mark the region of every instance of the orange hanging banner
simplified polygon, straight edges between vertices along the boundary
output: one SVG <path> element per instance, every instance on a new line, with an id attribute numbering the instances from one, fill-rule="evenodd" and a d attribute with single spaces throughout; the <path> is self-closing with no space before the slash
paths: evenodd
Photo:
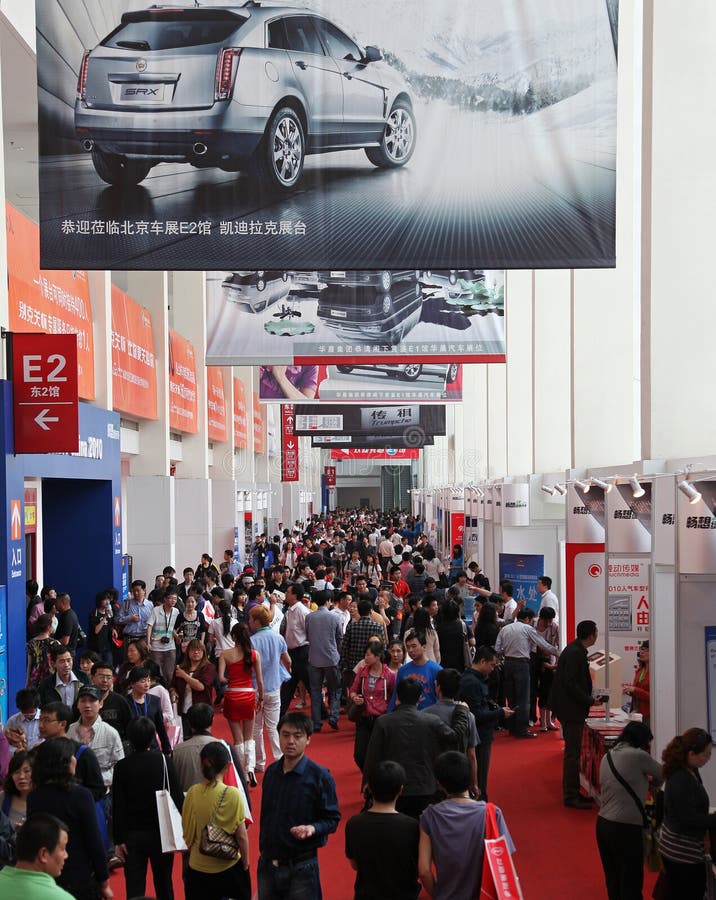
<path id="1" fill-rule="evenodd" d="M 158 416 L 157 407 L 157 391 L 156 362 L 151 315 L 148 311 L 113 284 L 111 301 L 112 311 L 112 361 L 113 409 L 142 418 L 157 420 Z"/>
<path id="2" fill-rule="evenodd" d="M 228 440 L 227 418 L 223 374 L 221 367 L 210 366 L 206 368 L 207 386 L 208 432 L 209 440 L 223 443 Z"/>
<path id="3" fill-rule="evenodd" d="M 237 378 L 233 379 L 234 392 L 233 415 L 234 439 L 235 448 L 239 449 L 248 448 L 248 438 L 247 415 L 244 384 Z"/>
<path id="4" fill-rule="evenodd" d="M 195 354 L 191 343 L 169 328 L 169 418 L 170 428 L 185 433 L 196 434 L 198 430 L 198 405 Z"/>
<path id="5" fill-rule="evenodd" d="M 93 325 L 87 272 L 83 270 L 40 270 L 39 251 L 39 227 L 6 202 L 9 328 L 11 332 L 59 334 L 77 334 L 77 362 L 79 395 L 82 399 L 91 400 L 95 398 Z"/>

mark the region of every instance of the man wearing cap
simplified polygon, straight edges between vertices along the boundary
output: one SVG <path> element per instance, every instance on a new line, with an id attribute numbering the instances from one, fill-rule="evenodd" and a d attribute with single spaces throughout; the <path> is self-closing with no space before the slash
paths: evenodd
<path id="1" fill-rule="evenodd" d="M 104 783 L 107 788 L 111 787 L 114 764 L 125 757 L 121 739 L 117 730 L 100 719 L 102 692 L 96 685 L 83 685 L 78 692 L 77 707 L 80 716 L 79 720 L 71 725 L 67 732 L 68 737 L 91 748 L 98 761 Z"/>

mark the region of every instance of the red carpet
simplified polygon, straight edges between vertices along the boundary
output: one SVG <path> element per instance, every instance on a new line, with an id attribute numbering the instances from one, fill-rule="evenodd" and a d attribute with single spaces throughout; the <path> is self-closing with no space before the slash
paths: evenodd
<path id="1" fill-rule="evenodd" d="M 557 733 L 540 734 L 538 741 L 518 741 L 498 732 L 493 750 L 490 777 L 490 799 L 502 808 L 517 849 L 514 859 L 526 900 L 606 900 L 603 876 L 594 834 L 596 812 L 567 809 L 561 804 L 561 775 L 562 743 Z M 339 828 L 319 855 L 324 900 L 352 900 L 354 875 L 344 856 L 344 823 L 360 809 L 359 779 L 352 757 L 354 726 L 342 717 L 340 732 L 324 731 L 312 738 L 308 753 L 314 760 L 330 769 L 336 781 L 342 818 Z M 250 829 L 252 884 L 256 887 L 256 863 L 258 855 L 258 828 L 261 786 L 251 792 L 255 823 Z M 122 869 L 112 875 L 111 885 L 117 900 L 126 900 Z M 230 736 L 223 716 L 218 714 L 215 721 L 215 734 L 229 740 Z M 180 865 L 176 859 L 174 883 L 176 900 L 183 899 Z M 644 897 L 649 899 L 656 876 L 646 873 Z M 148 874 L 147 893 L 152 896 L 152 879 Z"/>

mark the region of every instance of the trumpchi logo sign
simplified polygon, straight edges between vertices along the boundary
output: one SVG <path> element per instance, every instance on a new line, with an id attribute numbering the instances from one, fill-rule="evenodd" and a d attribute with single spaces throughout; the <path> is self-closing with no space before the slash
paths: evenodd
<path id="1" fill-rule="evenodd" d="M 597 564 L 591 564 L 588 569 L 588 574 L 594 578 L 598 578 L 602 573 L 602 567 Z"/>

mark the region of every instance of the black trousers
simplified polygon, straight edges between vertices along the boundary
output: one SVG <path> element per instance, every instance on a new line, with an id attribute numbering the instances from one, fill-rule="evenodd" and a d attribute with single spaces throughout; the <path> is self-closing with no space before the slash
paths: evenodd
<path id="1" fill-rule="evenodd" d="M 127 855 L 124 870 L 127 898 L 140 897 L 145 896 L 147 864 L 151 864 L 157 900 L 173 900 L 174 896 L 172 881 L 172 873 L 174 853 L 162 853 L 160 837 L 155 831 L 132 831 L 126 836 Z"/>
<path id="2" fill-rule="evenodd" d="M 281 699 L 280 714 L 281 718 L 287 711 L 296 689 L 299 682 L 303 682 L 307 690 L 309 689 L 308 660 L 308 645 L 304 645 L 293 649 L 288 650 L 292 665 L 291 672 L 291 678 L 281 685 L 280 694 Z"/>
<path id="3" fill-rule="evenodd" d="M 581 751 L 584 721 L 576 722 L 562 722 L 561 723 L 565 743 L 563 765 L 563 798 L 565 802 L 578 799 L 580 782 L 579 775 L 579 763 Z"/>
<path id="4" fill-rule="evenodd" d="M 510 706 L 517 708 L 515 715 L 506 720 L 508 729 L 515 735 L 523 735 L 527 733 L 529 721 L 530 687 L 530 659 L 518 659 L 506 658 L 504 664 L 504 683 L 505 693 Z"/>
<path id="5" fill-rule="evenodd" d="M 492 739 L 488 742 L 482 742 L 475 748 L 477 767 L 477 781 L 480 792 L 480 800 L 487 802 L 488 798 L 487 785 L 490 761 L 492 745 Z"/>
<path id="6" fill-rule="evenodd" d="M 198 871 L 187 866 L 185 874 L 185 900 L 251 900 L 251 885 L 249 871 L 244 869 L 239 860 L 236 864 L 220 873 L 210 874 Z"/>
<path id="7" fill-rule="evenodd" d="M 706 863 L 690 864 L 674 862 L 664 857 L 663 859 L 667 885 L 667 892 L 666 897 L 670 900 L 702 900 L 705 894 L 706 884 Z"/>
<path id="8" fill-rule="evenodd" d="M 610 821 L 599 816 L 597 819 L 596 832 L 597 843 L 605 876 L 606 887 L 609 900 L 642 900 L 643 878 L 644 872 L 642 826 Z"/>
<path id="9" fill-rule="evenodd" d="M 356 724 L 356 728 L 354 744 L 354 760 L 359 769 L 363 771 L 366 754 L 376 717 L 375 716 L 364 717 Z"/>

